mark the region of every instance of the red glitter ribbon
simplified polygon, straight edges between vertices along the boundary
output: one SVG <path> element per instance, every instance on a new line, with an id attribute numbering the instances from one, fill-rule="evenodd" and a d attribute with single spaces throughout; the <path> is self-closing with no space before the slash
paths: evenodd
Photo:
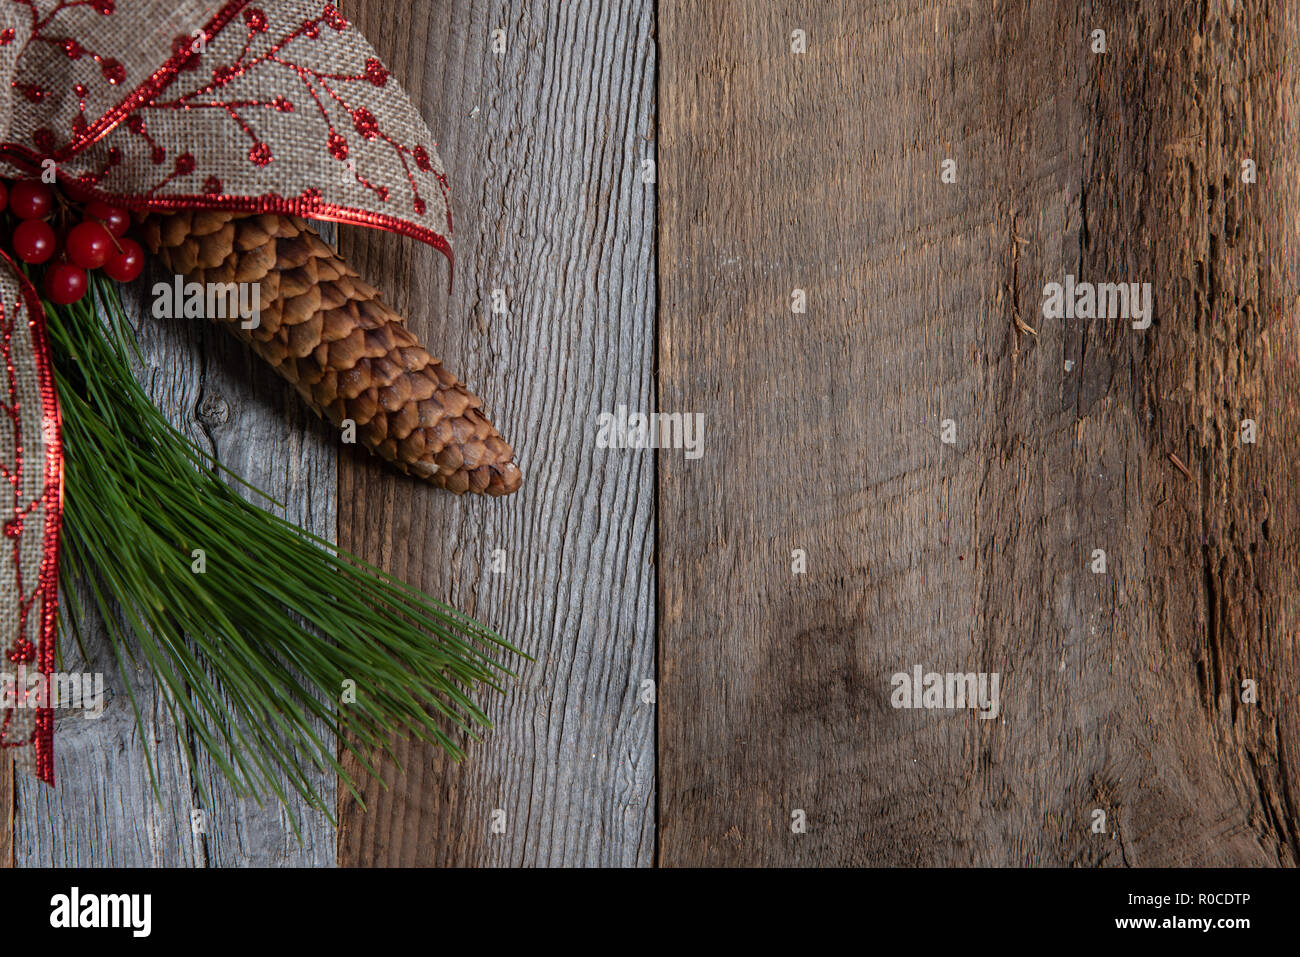
<path id="1" fill-rule="evenodd" d="M 59 532 L 61 523 L 63 462 L 57 401 L 41 303 L 33 288 L 7 257 L 0 253 L 0 397 L 0 412 L 10 454 L 0 464 L 0 517 L 3 529 L 0 581 L 5 583 L 7 596 L 0 600 L 0 621 L 5 624 L 6 705 L 0 713 L 0 747 L 45 782 L 53 783 L 52 712 L 48 700 L 48 679 L 53 669 L 57 620 Z M 19 676 L 34 670 L 45 676 L 44 691 L 34 696 Z"/>
<path id="2" fill-rule="evenodd" d="M 0 93 L 0 176 L 14 178 L 52 171 L 65 190 L 81 199 L 98 198 L 132 209 L 208 208 L 295 215 L 380 228 L 426 242 L 451 257 L 449 188 L 431 132 L 365 40 L 332 3 L 313 0 L 0 0 Z M 7 258 L 0 257 L 0 348 L 6 379 L 0 383 L 0 647 L 6 655 L 0 669 L 37 669 L 48 680 L 54 665 L 62 488 L 62 454 L 58 407 L 41 303 L 33 288 Z M 21 696 L 0 709 L 0 746 L 47 784 L 54 781 L 51 708 L 26 699 Z"/>

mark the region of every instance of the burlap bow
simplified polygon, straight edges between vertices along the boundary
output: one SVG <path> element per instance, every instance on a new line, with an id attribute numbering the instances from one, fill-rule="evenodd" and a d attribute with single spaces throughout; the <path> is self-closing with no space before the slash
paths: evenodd
<path id="1" fill-rule="evenodd" d="M 450 255 L 450 210 L 445 176 L 431 133 L 366 41 L 330 3 L 301 0 L 179 0 L 0 0 L 0 120 L 0 177 L 54 175 L 74 195 L 99 197 L 132 209 L 214 208 L 291 214 L 383 228 L 419 239 Z M 0 535 L 0 673 L 50 676 L 54 659 L 62 466 L 58 408 L 39 297 L 7 258 L 0 257 Z M 0 747 L 46 782 L 53 783 L 52 713 L 36 679 L 18 682 L 0 720 Z"/>

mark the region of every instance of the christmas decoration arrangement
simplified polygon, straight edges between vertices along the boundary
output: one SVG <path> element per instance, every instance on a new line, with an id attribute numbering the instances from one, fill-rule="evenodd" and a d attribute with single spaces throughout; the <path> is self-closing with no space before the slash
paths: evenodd
<path id="1" fill-rule="evenodd" d="M 60 641 L 82 641 L 91 622 L 106 631 L 134 701 L 127 663 L 146 663 L 176 721 L 182 743 L 209 756 L 239 791 L 285 799 L 294 791 L 331 813 L 312 783 L 312 769 L 333 769 L 352 788 L 338 758 L 340 743 L 370 772 L 395 731 L 433 742 L 459 757 L 461 738 L 488 724 L 476 693 L 500 688 L 516 650 L 488 628 L 275 516 L 259 494 L 173 429 L 135 379 L 135 330 L 116 286 L 140 278 L 148 261 L 277 371 L 320 416 L 406 474 L 453 492 L 500 496 L 519 489 L 522 474 L 478 399 L 431 355 L 374 289 L 311 229 L 312 219 L 381 228 L 428 243 L 451 256 L 448 186 L 431 134 L 370 47 L 333 4 L 295 0 L 212 2 L 208 0 L 0 0 L 0 151 L 0 624 L 3 670 L 50 676 Z M 45 782 L 54 783 L 54 739 L 51 703 L 19 681 L 0 715 L 0 749 Z"/>

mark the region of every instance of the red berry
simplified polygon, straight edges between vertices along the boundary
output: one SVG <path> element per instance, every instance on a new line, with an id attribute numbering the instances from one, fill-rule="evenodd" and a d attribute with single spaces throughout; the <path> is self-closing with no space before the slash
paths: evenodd
<path id="1" fill-rule="evenodd" d="M 144 254 L 141 246 L 135 241 L 129 238 L 124 238 L 119 241 L 122 248 L 121 253 L 117 252 L 103 265 L 103 271 L 111 278 L 120 282 L 130 282 L 139 276 L 144 266 Z"/>
<path id="2" fill-rule="evenodd" d="M 23 219 L 42 219 L 50 213 L 53 203 L 53 194 L 45 184 L 36 181 L 24 180 L 15 183 L 10 191 L 9 200 L 10 208 L 17 217 Z"/>
<path id="3" fill-rule="evenodd" d="M 12 243 L 13 251 L 22 262 L 34 265 L 43 263 L 50 259 L 56 248 L 56 236 L 51 226 L 42 220 L 30 219 L 19 223 L 12 235 Z"/>
<path id="4" fill-rule="evenodd" d="M 7 184 L 0 180 L 0 213 L 3 213 L 7 205 L 8 199 L 8 193 Z"/>
<path id="5" fill-rule="evenodd" d="M 98 223 L 86 221 L 77 225 L 66 235 L 66 249 L 69 260 L 74 264 L 85 269 L 96 269 L 104 265 L 116 251 L 112 236 L 105 227 Z"/>
<path id="6" fill-rule="evenodd" d="M 67 305 L 77 302 L 85 295 L 87 288 L 87 273 L 82 269 L 67 262 L 59 262 L 48 268 L 45 274 L 44 286 L 46 295 L 50 300 L 59 305 Z"/>
<path id="7" fill-rule="evenodd" d="M 125 209 L 97 200 L 88 204 L 85 209 L 85 219 L 92 221 L 99 221 L 114 237 L 122 237 L 126 232 L 130 224 L 130 216 Z"/>

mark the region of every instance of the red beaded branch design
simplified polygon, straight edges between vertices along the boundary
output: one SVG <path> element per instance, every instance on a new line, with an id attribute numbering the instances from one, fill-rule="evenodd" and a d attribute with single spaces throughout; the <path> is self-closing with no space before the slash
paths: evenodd
<path id="1" fill-rule="evenodd" d="M 350 23 L 328 2 L 319 16 L 307 20 L 280 36 L 263 52 L 251 55 L 254 40 L 269 29 L 269 19 L 261 8 L 245 9 L 242 16 L 246 32 L 241 50 L 230 62 L 213 67 L 210 81 L 175 98 L 148 102 L 127 121 L 131 131 L 147 137 L 147 123 L 141 113 L 157 110 L 217 110 L 227 115 L 251 144 L 247 152 L 248 161 L 259 168 L 269 166 L 275 157 L 270 144 L 257 132 L 247 115 L 253 111 L 267 109 L 283 113 L 295 112 L 297 104 L 282 93 L 268 99 L 222 99 L 219 92 L 237 78 L 259 69 L 277 67 L 296 80 L 322 120 L 326 133 L 323 145 L 332 157 L 346 164 L 352 152 L 347 138 L 340 130 L 329 112 L 332 107 L 346 114 L 354 132 L 364 139 L 384 141 L 402 166 L 411 193 L 412 211 L 421 216 L 428 209 L 410 165 L 428 174 L 434 171 L 426 148 L 402 142 L 385 132 L 374 114 L 367 107 L 355 105 L 344 93 L 344 84 L 366 83 L 382 89 L 391 75 L 378 59 L 369 57 L 360 73 L 324 72 L 295 61 L 291 53 L 294 43 L 319 39 L 322 29 L 346 30 Z M 349 167 L 357 183 L 372 192 L 382 202 L 389 201 L 390 187 L 370 181 L 353 165 Z M 168 179 L 194 171 L 194 159 L 189 153 L 177 158 L 176 170 Z M 184 71 L 197 71 L 202 54 L 192 49 L 180 69 Z M 204 183 L 204 193 L 217 194 L 223 190 L 220 180 L 210 176 Z M 150 140 L 152 162 L 162 164 L 166 151 Z M 446 198 L 449 186 L 443 174 L 434 174 Z"/>
<path id="2" fill-rule="evenodd" d="M 147 114 L 154 111 L 213 110 L 223 113 L 250 143 L 246 156 L 250 164 L 263 169 L 276 159 L 272 146 L 257 130 L 250 117 L 261 109 L 293 114 L 299 106 L 282 92 L 266 99 L 223 98 L 221 91 L 235 80 L 257 70 L 277 69 L 300 90 L 323 124 L 322 148 L 348 168 L 355 181 L 385 204 L 391 196 L 391 186 L 375 182 L 356 167 L 349 140 L 330 112 L 342 113 L 357 137 L 386 144 L 404 172 L 413 213 L 424 216 L 428 208 L 413 170 L 433 175 L 449 210 L 449 185 L 443 173 L 436 172 L 424 145 L 403 142 L 386 131 L 371 110 L 355 103 L 346 90 L 350 84 L 365 83 L 381 89 L 388 84 L 390 73 L 377 58 L 369 57 L 359 72 L 326 72 L 301 63 L 294 56 L 294 46 L 319 39 L 323 30 L 344 31 L 351 25 L 333 3 L 324 3 L 319 14 L 285 31 L 261 52 L 253 53 L 255 41 L 270 30 L 271 20 L 261 7 L 243 8 L 244 43 L 236 55 L 227 62 L 212 66 L 205 83 L 169 99 L 145 98 L 125 119 L 126 129 L 143 140 L 152 164 L 162 166 L 167 162 L 167 149 L 150 134 Z M 113 0 L 61 2 L 45 17 L 39 17 L 33 0 L 10 0 L 32 9 L 33 32 L 28 41 L 56 45 L 71 61 L 90 56 L 100 66 L 104 81 L 116 86 L 126 81 L 126 70 L 118 60 L 94 52 L 80 39 L 49 32 L 58 14 L 74 7 L 91 6 L 104 16 L 117 12 Z M 202 70 L 207 41 L 183 35 L 173 39 L 172 62 L 176 78 Z M 195 174 L 200 162 L 187 150 L 174 156 L 170 171 L 140 192 L 150 196 L 178 178 Z M 86 112 L 91 91 L 83 81 L 72 86 L 79 107 L 71 122 L 74 142 L 87 136 L 93 125 Z M 100 170 L 80 176 L 85 186 L 97 186 L 122 159 L 120 150 L 113 149 Z M 33 143 L 42 154 L 60 154 L 56 133 L 43 127 L 33 134 Z M 14 88 L 32 102 L 39 102 L 51 92 L 38 84 L 13 79 Z M 203 180 L 202 192 L 210 196 L 220 195 L 225 187 L 220 178 L 211 174 Z M 0 36 L 0 44 L 13 41 L 11 29 Z M 279 80 L 261 86 L 276 87 Z"/>
<path id="3" fill-rule="evenodd" d="M 131 7 L 113 2 L 62 2 L 37 19 L 38 0 L 7 0 L 30 9 L 40 36 L 25 43 L 47 42 L 73 60 L 101 64 L 97 74 L 79 73 L 70 88 L 58 135 L 48 121 L 33 132 L 30 144 L 11 142 L 0 145 L 0 167 L 7 161 L 9 175 L 32 175 L 48 157 L 73 196 L 100 199 L 133 209 L 213 208 L 287 214 L 374 227 L 419 239 L 452 258 L 450 186 L 435 157 L 433 140 L 399 89 L 394 95 L 392 117 L 364 100 L 364 90 L 390 86 L 390 74 L 334 3 L 295 2 L 261 8 L 245 0 L 229 0 L 193 35 L 173 36 L 168 60 L 141 78 L 138 64 L 127 64 L 125 81 L 93 43 L 57 30 L 58 14 L 80 6 L 114 19 L 106 29 L 126 34 Z M 223 183 L 224 174 L 204 167 L 219 155 L 228 167 L 227 150 L 215 155 L 192 152 L 184 122 L 159 123 L 164 114 L 213 112 L 230 121 L 232 146 L 244 140 L 243 157 L 252 172 L 296 160 L 273 142 L 276 135 L 256 118 L 267 111 L 298 114 L 307 125 L 293 129 L 294 143 L 310 142 L 317 127 L 321 153 L 344 165 L 338 182 L 351 182 L 374 198 L 372 204 L 358 205 L 309 180 L 278 190 L 256 174 Z M 437 188 L 445 226 L 433 229 L 420 220 L 434 212 L 428 189 Z M 350 31 L 350 40 L 315 50 L 304 45 Z M 394 187 L 405 179 L 406 211 L 393 209 Z M 354 60 L 343 70 L 311 64 L 315 60 Z M 241 77 L 252 77 L 253 92 L 231 86 Z M 360 142 L 384 147 L 361 155 Z M 80 29 L 95 34 L 96 16 Z"/>

